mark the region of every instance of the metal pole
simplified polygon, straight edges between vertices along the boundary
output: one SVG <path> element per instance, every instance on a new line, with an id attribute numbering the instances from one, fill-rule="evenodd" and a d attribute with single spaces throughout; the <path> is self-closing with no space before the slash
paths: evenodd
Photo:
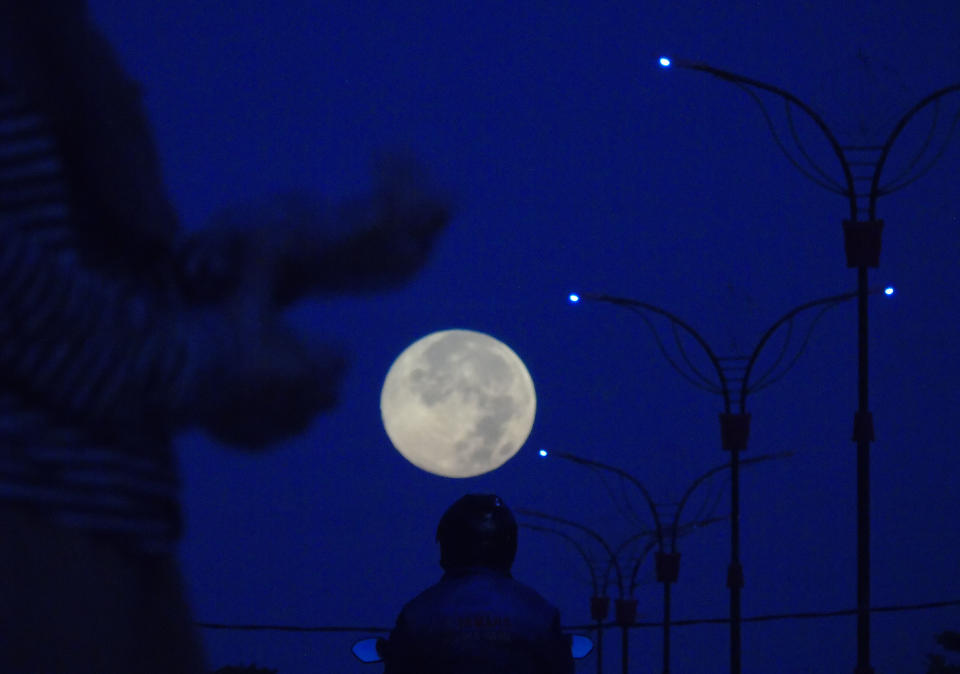
<path id="1" fill-rule="evenodd" d="M 663 582 L 664 609 L 663 610 L 663 674 L 669 674 L 670 670 L 670 634 L 671 612 L 671 582 Z"/>
<path id="2" fill-rule="evenodd" d="M 825 310 L 841 302 L 856 297 L 856 292 L 822 298 L 797 306 L 779 319 L 765 332 L 749 357 L 719 358 L 700 334 L 681 319 L 661 307 L 633 299 L 590 293 L 572 297 L 608 302 L 631 309 L 643 316 L 656 336 L 656 332 L 643 312 L 650 312 L 665 317 L 674 325 L 695 339 L 711 362 L 717 374 L 718 385 L 702 386 L 707 381 L 698 373 L 699 381 L 691 379 L 696 384 L 712 392 L 721 394 L 724 402 L 720 420 L 722 449 L 732 452 L 731 467 L 732 474 L 731 507 L 731 554 L 727 574 L 727 585 L 730 596 L 730 658 L 731 674 L 741 674 L 741 590 L 743 586 L 743 572 L 740 560 L 740 501 L 739 484 L 740 450 L 746 449 L 749 434 L 750 414 L 746 412 L 746 399 L 749 392 L 749 378 L 754 364 L 771 336 L 785 323 L 800 313 L 819 306 Z M 662 539 L 663 531 L 655 505 L 647 489 L 628 473 L 616 468 L 563 453 L 563 457 L 578 462 L 611 470 L 631 481 L 640 489 L 647 501 L 656 522 L 658 540 Z M 740 377 L 729 377 L 723 361 L 747 362 Z M 731 392 L 730 382 L 740 380 L 739 392 Z M 733 394 L 737 394 L 738 412 L 732 412 Z M 666 356 L 668 361 L 679 373 L 685 374 L 670 357 Z"/>
<path id="3" fill-rule="evenodd" d="M 883 222 L 872 217 L 865 221 L 858 221 L 854 218 L 843 223 L 848 267 L 856 268 L 858 281 L 857 294 L 857 409 L 854 416 L 853 439 L 856 445 L 857 537 L 857 656 L 855 674 L 873 674 L 874 670 L 870 662 L 871 548 L 870 444 L 874 439 L 872 414 L 869 410 L 869 353 L 868 318 L 868 269 L 879 265 L 880 243 Z"/>
<path id="4" fill-rule="evenodd" d="M 739 674 L 741 670 L 741 589 L 743 585 L 743 573 L 740 561 L 740 523 L 739 472 L 739 449 L 734 447 L 731 451 L 731 560 L 728 570 L 727 585 L 730 591 L 730 615 L 731 619 L 730 640 L 730 665 L 732 674 Z"/>
<path id="5" fill-rule="evenodd" d="M 677 523 L 682 506 L 682 502 L 675 515 L 675 520 L 671 528 L 672 542 L 672 552 L 658 552 L 656 558 L 657 581 L 663 584 L 663 598 L 664 602 L 663 613 L 663 673 L 669 674 L 671 653 L 670 635 L 671 629 L 671 584 L 677 581 L 679 572 L 680 554 L 676 552 Z"/>
<path id="6" fill-rule="evenodd" d="M 622 633 L 622 644 L 621 667 L 622 674 L 628 674 L 628 629 L 626 625 L 621 625 Z"/>
<path id="7" fill-rule="evenodd" d="M 726 412 L 720 415 L 721 431 L 721 441 L 723 449 L 731 452 L 730 470 L 731 468 L 731 552 L 727 575 L 727 585 L 730 595 L 730 674 L 740 674 L 742 646 L 741 631 L 741 589 L 743 585 L 743 571 L 740 560 L 740 451 L 747 448 L 749 433 L 750 415 L 743 410 L 745 403 L 745 394 L 741 394 L 740 402 L 741 412 L 737 414 Z M 758 350 L 766 341 L 761 340 Z"/>
<path id="8" fill-rule="evenodd" d="M 858 408 L 854 425 L 854 439 L 857 444 L 857 652 L 857 663 L 856 674 L 873 674 L 874 670 L 870 663 L 870 609 L 871 603 L 870 582 L 871 562 L 870 558 L 871 536 L 870 468 L 870 443 L 873 439 L 872 416 L 869 410 L 868 383 L 869 379 L 868 324 L 868 271 L 865 265 L 858 267 Z"/>
<path id="9" fill-rule="evenodd" d="M 603 633 L 604 633 L 602 620 L 597 620 L 597 674 L 602 674 L 603 670 Z"/>
<path id="10" fill-rule="evenodd" d="M 952 136 L 952 132 L 947 135 L 940 149 L 925 168 L 915 169 L 912 176 L 902 176 L 886 186 L 880 185 L 881 174 L 892 147 L 907 124 L 923 109 L 951 93 L 960 92 L 960 83 L 955 83 L 935 91 L 919 101 L 898 121 L 884 143 L 879 146 L 842 146 L 820 116 L 811 108 L 792 94 L 778 87 L 704 64 L 675 59 L 660 58 L 661 67 L 677 66 L 704 72 L 744 87 L 760 107 L 781 150 L 794 165 L 800 167 L 796 160 L 784 147 L 770 120 L 766 107 L 751 89 L 755 88 L 779 96 L 789 105 L 794 105 L 801 110 L 820 128 L 839 160 L 844 176 L 843 185 L 830 180 L 824 182 L 801 168 L 802 173 L 820 185 L 848 199 L 851 219 L 843 224 L 847 234 L 855 235 L 846 240 L 848 267 L 858 267 L 858 406 L 855 416 L 853 438 L 857 445 L 857 661 L 855 674 L 873 674 L 870 658 L 870 550 L 871 545 L 870 444 L 874 439 L 873 426 L 868 397 L 868 344 L 867 267 L 878 267 L 882 222 L 876 219 L 877 200 L 880 196 L 894 192 L 912 183 L 930 168 L 946 147 Z M 870 188 L 866 194 L 858 190 L 846 153 L 848 151 L 879 151 L 879 156 L 874 160 Z M 869 197 L 869 219 L 858 223 L 858 198 Z M 915 167 L 928 148 L 926 142 L 911 163 Z M 808 161 L 821 177 L 826 175 L 804 152 Z M 933 138 L 934 122 L 928 140 Z"/>

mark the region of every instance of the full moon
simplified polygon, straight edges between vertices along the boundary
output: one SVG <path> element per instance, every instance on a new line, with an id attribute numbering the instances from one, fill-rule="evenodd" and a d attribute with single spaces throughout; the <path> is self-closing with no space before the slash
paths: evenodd
<path id="1" fill-rule="evenodd" d="M 390 367 L 382 387 L 380 407 L 385 430 L 395 448 L 409 461 L 421 469 L 441 476 L 462 478 L 476 476 L 496 469 L 516 454 L 531 432 L 536 408 L 536 397 L 532 379 L 520 358 L 505 344 L 486 334 L 467 330 L 444 330 L 427 335 L 406 348 Z"/>

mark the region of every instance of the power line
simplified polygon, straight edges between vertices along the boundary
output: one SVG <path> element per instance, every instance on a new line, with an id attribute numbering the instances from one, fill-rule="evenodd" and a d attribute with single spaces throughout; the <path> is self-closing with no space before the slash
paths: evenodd
<path id="1" fill-rule="evenodd" d="M 815 619 L 858 615 L 858 608 L 816 612 L 801 612 L 773 614 L 741 618 L 741 622 L 766 622 L 791 619 Z M 870 607 L 869 612 L 874 613 L 911 611 L 954 606 L 960 606 L 960 600 L 948 600 L 944 601 L 912 604 Z M 726 624 L 730 622 L 729 618 L 717 618 L 695 619 L 671 621 L 671 626 L 683 626 L 709 624 Z M 644 628 L 663 627 L 663 622 L 638 622 L 628 627 Z M 570 626 L 566 629 L 595 629 L 597 625 Z M 603 628 L 619 626 L 615 623 L 603 624 Z"/>
<path id="2" fill-rule="evenodd" d="M 389 627 L 351 626 L 306 626 L 243 624 L 228 624 L 196 622 L 196 626 L 204 629 L 246 631 L 272 631 L 328 633 L 385 633 L 391 631 Z M 817 612 L 801 612 L 773 614 L 741 618 L 742 622 L 764 622 L 793 619 L 816 619 L 857 615 L 858 608 Z M 943 601 L 873 607 L 868 610 L 872 613 L 913 611 L 956 606 L 960 606 L 960 599 Z M 672 626 L 683 626 L 709 624 L 725 624 L 730 622 L 730 618 L 707 618 L 703 619 L 675 620 L 670 622 Z M 663 627 L 663 622 L 635 622 L 629 628 L 644 628 Z M 599 626 L 595 623 L 590 624 L 565 626 L 564 630 L 595 630 Z M 620 627 L 617 623 L 601 623 L 602 628 Z"/>
<path id="3" fill-rule="evenodd" d="M 227 624 L 195 622 L 196 626 L 204 629 L 246 631 L 275 631 L 298 632 L 320 632 L 339 633 L 362 632 L 390 632 L 392 628 L 380 627 L 338 626 L 308 626 L 241 624 Z"/>

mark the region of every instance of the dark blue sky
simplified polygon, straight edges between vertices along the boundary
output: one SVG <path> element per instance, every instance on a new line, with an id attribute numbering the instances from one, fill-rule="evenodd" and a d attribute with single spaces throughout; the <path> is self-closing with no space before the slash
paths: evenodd
<path id="1" fill-rule="evenodd" d="M 719 448 L 719 398 L 694 388 L 669 368 L 640 317 L 612 306 L 567 304 L 571 289 L 622 295 L 664 306 L 699 330 L 720 353 L 749 350 L 772 321 L 801 302 L 855 289 L 855 273 L 845 267 L 840 222 L 847 214 L 844 200 L 803 179 L 778 151 L 758 109 L 742 90 L 699 73 L 657 68 L 660 54 L 701 61 L 789 89 L 820 112 L 845 143 L 879 140 L 915 101 L 960 77 L 960 5 L 953 0 L 823 2 L 363 2 L 201 3 L 173 0 L 122 3 L 94 0 L 94 13 L 146 90 L 169 185 L 186 227 L 199 227 L 221 206 L 297 186 L 338 198 L 364 190 L 372 157 L 384 148 L 411 147 L 459 199 L 458 214 L 423 273 L 405 288 L 378 296 L 323 299 L 299 306 L 291 318 L 314 340 L 347 342 L 354 355 L 341 406 L 302 437 L 260 457 L 233 453 L 194 435 L 181 441 L 188 529 L 181 554 L 198 620 L 223 623 L 390 625 L 403 602 L 439 577 L 434 525 L 446 506 L 465 491 L 496 491 L 509 503 L 579 520 L 617 542 L 632 532 L 597 476 L 569 463 L 539 459 L 538 447 L 570 452 L 623 467 L 645 482 L 658 501 L 675 501 L 694 477 L 728 458 Z M 871 281 L 896 285 L 896 296 L 871 300 L 871 402 L 878 432 L 873 451 L 873 598 L 876 606 L 960 598 L 955 486 L 960 478 L 956 449 L 960 257 L 960 139 L 955 138 L 938 165 L 918 182 L 880 201 L 885 250 Z M 744 470 L 742 517 L 744 615 L 853 608 L 855 601 L 855 445 L 849 440 L 856 401 L 855 305 L 849 302 L 824 315 L 796 368 L 748 401 L 753 417 L 749 455 L 792 449 L 794 458 Z M 482 330 L 507 343 L 525 360 L 538 390 L 538 414 L 531 438 L 515 459 L 491 474 L 466 480 L 443 479 L 417 470 L 392 449 L 379 421 L 379 390 L 391 361 L 413 340 L 445 327 Z M 744 672 L 850 672 L 855 664 L 855 619 L 746 624 L 743 635 Z M 257 662 L 286 674 L 363 670 L 347 652 L 352 635 L 206 632 L 211 665 Z M 686 537 L 673 606 L 676 619 L 725 616 L 729 523 L 720 523 Z M 514 571 L 559 606 L 567 623 L 588 622 L 589 577 L 575 551 L 560 539 L 526 531 Z M 922 672 L 936 632 L 960 628 L 960 609 L 875 615 L 873 661 L 878 673 Z M 728 663 L 725 626 L 678 627 L 674 633 L 674 671 L 719 673 Z M 636 629 L 630 644 L 640 672 L 659 669 L 659 632 Z M 660 619 L 660 590 L 648 561 L 638 595 L 641 620 Z M 922 142 L 926 115 L 905 133 L 891 159 L 893 176 Z M 837 163 L 815 131 L 802 121 L 798 131 L 817 159 L 838 178 Z M 944 101 L 944 120 L 958 113 L 960 93 Z"/>

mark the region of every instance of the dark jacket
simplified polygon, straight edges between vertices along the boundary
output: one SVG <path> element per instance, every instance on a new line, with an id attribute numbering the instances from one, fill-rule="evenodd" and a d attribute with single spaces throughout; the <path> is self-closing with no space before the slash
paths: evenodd
<path id="1" fill-rule="evenodd" d="M 509 573 L 481 567 L 446 572 L 439 582 L 423 592 L 404 607 L 384 649 L 385 674 L 571 674 L 574 670 L 569 640 L 561 633 L 559 611 L 532 589 L 512 578 Z"/>

